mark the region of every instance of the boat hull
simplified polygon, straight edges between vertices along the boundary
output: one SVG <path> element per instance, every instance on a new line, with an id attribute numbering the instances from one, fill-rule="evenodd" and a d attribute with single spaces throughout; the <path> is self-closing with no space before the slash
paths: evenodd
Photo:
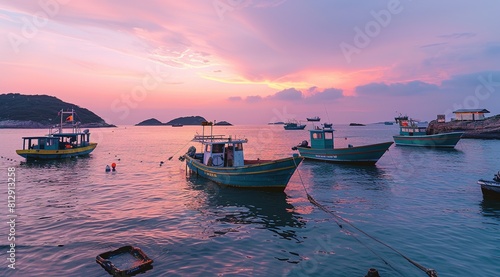
<path id="1" fill-rule="evenodd" d="M 348 148 L 326 149 L 318 149 L 302 147 L 296 147 L 300 154 L 300 155 L 307 159 L 311 159 L 339 163 L 364 164 L 372 165 L 376 163 L 394 142 L 385 142 L 381 143 Z"/>
<path id="2" fill-rule="evenodd" d="M 285 189 L 290 179 L 297 167 L 304 158 L 298 156 L 254 164 L 237 167 L 220 167 L 208 166 L 189 156 L 185 155 L 187 167 L 194 173 L 202 177 L 213 181 L 217 183 L 229 186 L 242 188 L 263 189 L 281 191 Z"/>
<path id="3" fill-rule="evenodd" d="M 301 130 L 305 129 L 306 125 L 289 126 L 287 126 L 285 125 L 284 128 L 286 130 Z"/>
<path id="4" fill-rule="evenodd" d="M 414 146 L 427 147 L 450 148 L 454 148 L 462 136 L 464 132 L 450 132 L 452 133 L 447 133 L 431 135 L 415 136 L 400 136 L 402 135 L 393 136 L 396 145 L 401 146 Z"/>
<path id="5" fill-rule="evenodd" d="M 481 179 L 477 182 L 481 187 L 482 195 L 483 193 L 483 198 L 492 199 L 499 199 L 500 201 L 500 182 L 490 181 Z"/>
<path id="6" fill-rule="evenodd" d="M 29 160 L 47 160 L 62 159 L 74 157 L 79 156 L 84 156 L 90 154 L 96 147 L 98 143 L 91 143 L 87 146 L 69 149 L 55 150 L 33 149 L 20 150 L 16 150 L 17 154 Z"/>

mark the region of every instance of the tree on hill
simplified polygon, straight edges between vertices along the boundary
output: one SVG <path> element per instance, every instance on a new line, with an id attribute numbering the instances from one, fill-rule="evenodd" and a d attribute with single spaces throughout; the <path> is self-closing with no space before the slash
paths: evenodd
<path id="1" fill-rule="evenodd" d="M 75 120 L 81 122 L 82 124 L 95 123 L 99 123 L 104 125 L 108 125 L 103 119 L 87 109 L 78 106 L 74 104 L 65 102 L 55 97 L 46 95 L 24 95 L 17 93 L 0 94 L 0 121 L 4 120 L 23 121 L 31 121 L 47 125 L 51 125 L 57 123 L 59 119 L 58 112 L 62 109 L 67 110 L 74 109 L 76 113 L 76 117 Z"/>

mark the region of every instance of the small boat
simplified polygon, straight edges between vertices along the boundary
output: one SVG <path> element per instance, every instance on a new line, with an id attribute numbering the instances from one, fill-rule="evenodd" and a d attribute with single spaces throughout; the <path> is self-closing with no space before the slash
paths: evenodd
<path id="1" fill-rule="evenodd" d="M 437 147 L 438 148 L 454 148 L 464 133 L 465 132 L 454 132 L 444 133 L 440 134 L 428 135 L 426 131 L 426 126 L 419 126 L 418 122 L 408 118 L 408 116 L 400 116 L 395 118 L 396 122 L 399 123 L 400 130 L 400 134 L 393 136 L 396 145 L 403 146 Z"/>
<path id="2" fill-rule="evenodd" d="M 177 123 L 170 125 L 173 127 L 183 127 L 183 124 Z"/>
<path id="3" fill-rule="evenodd" d="M 315 117 L 307 118 L 306 117 L 307 121 L 316 122 L 317 122 L 321 120 L 320 117 L 316 116 Z"/>
<path id="4" fill-rule="evenodd" d="M 367 126 L 365 124 L 357 123 L 350 123 L 349 126 Z"/>
<path id="5" fill-rule="evenodd" d="M 394 123 L 395 122 L 385 121 L 384 124 L 387 125 L 393 125 Z"/>
<path id="6" fill-rule="evenodd" d="M 480 179 L 477 183 L 481 186 L 481 190 L 483 195 L 483 198 L 492 199 L 500 199 L 500 172 L 498 172 L 491 181 L 489 180 Z"/>
<path id="7" fill-rule="evenodd" d="M 305 129 L 306 125 L 305 124 L 301 124 L 294 121 L 290 121 L 284 124 L 284 129 L 287 130 L 301 130 Z"/>
<path id="8" fill-rule="evenodd" d="M 248 160 L 244 159 L 243 145 L 247 143 L 247 139 L 235 139 L 221 135 L 212 135 L 212 131 L 209 135 L 198 135 L 194 137 L 193 141 L 201 143 L 202 147 L 202 152 L 197 153 L 195 147 L 191 146 L 186 154 L 178 158 L 182 161 L 185 160 L 187 166 L 191 172 L 220 184 L 234 187 L 262 189 L 284 191 L 291 177 L 303 159 L 296 154 L 291 157 L 274 160 Z M 203 131 L 206 126 L 210 126 L 212 130 L 212 122 L 203 122 Z"/>
<path id="9" fill-rule="evenodd" d="M 79 123 L 74 120 L 75 112 L 73 109 L 70 111 L 65 111 L 61 110 L 59 113 L 61 120 L 59 124 L 49 129 L 49 134 L 45 136 L 41 136 L 23 137 L 23 148 L 15 152 L 28 160 L 38 160 L 61 159 L 79 156 L 84 156 L 89 154 L 96 148 L 97 144 L 90 142 L 90 133 L 88 129 L 81 131 L 80 132 Z M 64 126 L 71 131 L 65 131 Z"/>
<path id="10" fill-rule="evenodd" d="M 376 163 L 393 143 L 392 141 L 355 147 L 351 145 L 347 148 L 334 148 L 334 138 L 333 134 L 334 130 L 331 128 L 321 128 L 317 127 L 309 131 L 310 133 L 311 146 L 308 146 L 307 140 L 292 148 L 292 150 L 298 150 L 301 156 L 307 159 L 311 159 L 339 163 L 362 164 L 372 165 Z"/>

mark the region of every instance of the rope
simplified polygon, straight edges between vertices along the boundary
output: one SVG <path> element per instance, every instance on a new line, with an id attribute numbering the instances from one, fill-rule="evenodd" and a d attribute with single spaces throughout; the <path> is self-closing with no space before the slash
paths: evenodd
<path id="1" fill-rule="evenodd" d="M 297 170 L 298 175 L 305 192 L 310 203 L 319 208 L 325 212 L 333 216 L 336 223 L 341 229 L 343 228 L 342 224 L 336 219 L 338 219 L 342 221 L 366 236 L 388 248 L 398 254 L 412 264 L 418 268 L 423 271 L 430 277 L 436 277 L 438 276 L 436 271 L 432 269 L 424 267 L 406 256 L 400 252 L 389 245 L 372 236 L 364 231 L 357 227 L 346 219 L 340 216 L 329 210 L 321 204 L 316 201 L 307 191 L 302 178 L 299 171 Z M 354 238 L 382 260 L 386 264 L 392 268 L 397 270 L 393 267 L 379 255 L 376 253 L 366 245 L 362 243 L 359 239 L 354 236 Z M 297 165 L 294 160 L 295 165 L 297 169 Z"/>
<path id="2" fill-rule="evenodd" d="M 188 142 L 176 151 L 173 155 L 168 158 L 168 160 L 172 160 L 173 156 L 177 154 L 177 153 L 183 149 L 190 143 L 192 143 L 192 141 L 188 141 Z"/>

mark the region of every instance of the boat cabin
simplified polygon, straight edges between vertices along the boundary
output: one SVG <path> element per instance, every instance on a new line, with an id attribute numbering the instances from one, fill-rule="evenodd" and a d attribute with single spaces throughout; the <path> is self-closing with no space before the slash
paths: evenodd
<path id="1" fill-rule="evenodd" d="M 219 139 L 210 141 L 206 141 L 202 142 L 204 146 L 203 159 L 203 164 L 210 166 L 221 167 L 234 167 L 243 166 L 244 162 L 243 143 L 247 143 L 247 140 L 233 140 L 230 138 L 219 138 Z"/>
<path id="2" fill-rule="evenodd" d="M 400 131 L 400 135 L 405 136 L 418 136 L 427 135 L 427 127 L 425 126 L 419 126 L 417 122 L 411 119 L 406 116 L 395 117 L 396 122 L 399 123 Z"/>
<path id="3" fill-rule="evenodd" d="M 310 134 L 311 148 L 320 149 L 333 149 L 334 147 L 333 133 L 334 129 L 330 128 L 322 128 L 316 127 L 315 129 L 309 130 Z"/>
<path id="4" fill-rule="evenodd" d="M 31 149 L 38 150 L 61 150 L 87 146 L 90 145 L 90 134 L 88 129 L 87 129 L 80 133 L 58 133 L 47 136 L 43 136 L 23 137 L 23 150 Z"/>

